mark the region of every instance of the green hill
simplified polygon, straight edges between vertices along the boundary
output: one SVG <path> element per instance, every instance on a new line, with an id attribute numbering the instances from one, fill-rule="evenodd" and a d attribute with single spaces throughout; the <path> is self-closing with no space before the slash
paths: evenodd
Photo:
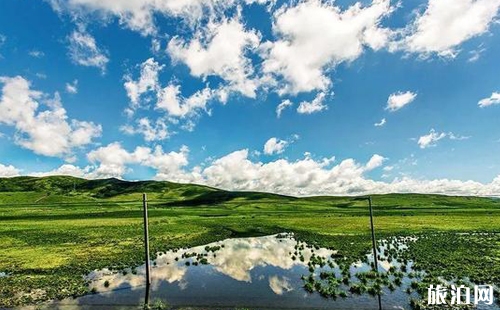
<path id="1" fill-rule="evenodd" d="M 90 180 L 68 176 L 30 177 L 23 176 L 22 177 L 0 178 L 0 203 L 25 203 L 29 204 L 66 203 L 80 203 L 84 201 L 125 201 L 140 200 L 142 193 L 148 193 L 148 200 L 162 202 L 166 206 L 195 206 L 219 204 L 227 204 L 233 202 L 275 203 L 332 206 L 338 207 L 361 206 L 367 206 L 365 201 L 353 201 L 351 197 L 325 196 L 306 197 L 300 198 L 289 196 L 259 192 L 235 191 L 228 191 L 201 185 L 176 183 L 165 181 L 127 181 L 114 178 Z M 401 209 L 418 207 L 425 208 L 441 208 L 445 207 L 454 208 L 500 206 L 500 200 L 481 197 L 435 195 L 430 194 L 396 194 L 372 195 L 374 202 L 380 210 L 387 209 Z"/>

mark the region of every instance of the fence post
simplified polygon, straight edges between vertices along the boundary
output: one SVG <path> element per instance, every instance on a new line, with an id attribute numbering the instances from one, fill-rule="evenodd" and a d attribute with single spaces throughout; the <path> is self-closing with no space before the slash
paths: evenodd
<path id="1" fill-rule="evenodd" d="M 143 193 L 143 206 L 144 228 L 144 235 L 145 257 L 146 280 L 145 305 L 149 305 L 149 291 L 151 282 L 150 269 L 150 260 L 149 243 L 148 220 L 147 200 L 147 196 L 146 193 Z"/>
<path id="2" fill-rule="evenodd" d="M 368 197 L 370 216 L 370 221 L 371 231 L 372 243 L 374 259 L 374 264 L 375 270 L 378 274 L 379 271 L 378 266 L 377 249 L 375 236 L 373 219 L 372 202 L 371 196 Z M 380 293 L 379 292 L 378 297 L 379 310 L 382 310 L 381 297 Z"/>

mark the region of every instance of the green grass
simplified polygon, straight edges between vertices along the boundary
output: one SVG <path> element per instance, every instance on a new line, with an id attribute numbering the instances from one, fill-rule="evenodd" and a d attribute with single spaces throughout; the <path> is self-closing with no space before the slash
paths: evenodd
<path id="1" fill-rule="evenodd" d="M 300 239 L 323 246 L 332 246 L 353 260 L 369 250 L 370 243 L 368 209 L 365 201 L 354 201 L 348 197 L 316 197 L 298 198 L 262 193 L 223 191 L 203 186 L 150 181 L 142 182 L 129 182 L 112 179 L 90 181 L 69 177 L 50 177 L 42 178 L 20 177 L 0 180 L 0 272 L 6 272 L 11 276 L 0 278 L 0 307 L 34 303 L 42 300 L 80 295 L 89 292 L 81 276 L 94 269 L 106 267 L 119 268 L 141 264 L 143 260 L 142 241 L 142 192 L 147 192 L 150 201 L 149 222 L 152 253 L 172 248 L 199 245 L 230 237 L 263 235 L 287 231 L 294 232 Z M 447 237 L 423 238 L 411 253 L 422 266 L 444 276 L 471 276 L 484 280 L 497 281 L 498 268 L 488 269 L 491 264 L 500 266 L 500 245 L 497 238 L 488 244 L 477 237 L 473 240 L 464 235 L 460 239 L 448 236 L 466 232 L 500 232 L 500 201 L 487 198 L 408 194 L 373 195 L 377 237 L 416 234 L 428 236 L 435 233 L 446 233 Z M 477 259 L 466 259 L 475 254 L 467 250 L 468 241 L 492 260 L 488 264 L 480 266 Z M 450 266 L 440 263 L 446 257 L 459 258 L 457 264 Z M 45 294 L 28 294 L 38 289 L 44 290 Z M 484 268 L 484 272 L 477 272 L 476 268 Z M 468 263 L 478 264 L 465 268 Z"/>

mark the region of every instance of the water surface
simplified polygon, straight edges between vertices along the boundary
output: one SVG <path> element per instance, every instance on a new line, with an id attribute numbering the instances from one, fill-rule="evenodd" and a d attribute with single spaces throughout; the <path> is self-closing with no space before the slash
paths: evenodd
<path id="1" fill-rule="evenodd" d="M 305 290 L 303 276 L 307 277 L 311 274 L 317 278 L 321 272 L 333 272 L 341 278 L 341 271 L 336 261 L 336 250 L 314 247 L 298 241 L 290 233 L 261 237 L 228 239 L 202 246 L 160 253 L 151 265 L 152 281 L 150 292 L 150 300 L 160 299 L 171 306 L 208 308 L 305 309 L 378 309 L 377 296 L 350 294 L 348 285 L 340 284 L 339 289 L 347 293 L 345 298 L 325 298 L 316 292 L 310 294 Z M 112 271 L 106 269 L 92 272 L 86 278 L 89 282 L 89 287 L 97 293 L 74 299 L 68 299 L 54 303 L 53 307 L 61 309 L 135 309 L 144 301 L 145 291 L 145 267 L 141 266 L 132 270 Z M 410 309 L 410 297 L 417 297 L 416 293 L 408 294 L 405 290 L 411 281 L 405 274 L 402 286 L 392 291 L 384 287 L 381 299 L 384 309 Z M 368 254 L 364 262 L 360 261 L 350 265 L 350 278 L 355 281 L 356 273 L 372 270 L 369 264 L 373 261 L 373 255 Z M 392 266 L 399 266 L 399 262 L 383 260 L 379 261 L 380 271 L 386 271 Z M 316 265 L 312 270 L 309 262 L 320 256 L 326 263 L 321 267 Z M 384 257 L 385 247 L 381 246 L 380 253 Z M 402 249 L 407 246 L 403 242 L 397 246 Z M 411 273 L 411 261 L 407 268 Z M 495 306 L 489 309 L 499 309 Z"/>

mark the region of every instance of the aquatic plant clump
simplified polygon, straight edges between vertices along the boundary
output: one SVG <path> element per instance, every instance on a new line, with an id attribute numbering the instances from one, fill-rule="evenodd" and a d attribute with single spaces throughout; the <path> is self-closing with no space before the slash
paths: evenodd
<path id="1" fill-rule="evenodd" d="M 495 248 L 494 244 L 500 244 L 500 235 L 493 233 L 471 234 L 459 234 L 435 233 L 433 234 L 421 234 L 417 236 L 389 237 L 378 242 L 377 256 L 381 273 L 374 270 L 373 255 L 370 251 L 356 263 L 350 263 L 339 253 L 328 258 L 313 257 L 309 263 L 310 276 L 303 276 L 304 288 L 307 292 L 312 293 L 316 292 L 326 298 L 337 298 L 342 291 L 345 297 L 349 293 L 355 295 L 368 294 L 373 296 L 383 294 L 385 289 L 391 292 L 399 288 L 407 293 L 410 297 L 410 304 L 413 309 L 438 309 L 433 305 L 426 304 L 429 285 L 441 285 L 450 291 L 453 284 L 462 285 L 472 288 L 475 284 L 488 283 L 497 284 L 499 264 L 494 264 L 494 252 L 484 251 L 486 242 L 493 242 L 491 248 Z M 454 265 L 452 259 L 436 256 L 441 251 L 433 251 L 429 248 L 446 244 L 442 253 L 450 253 L 449 248 L 451 244 L 461 250 L 460 246 L 465 246 L 465 242 L 470 242 L 470 248 L 480 248 L 486 256 L 479 258 L 483 262 L 475 264 L 459 273 L 452 267 L 446 271 L 442 264 L 447 263 Z M 452 309 L 471 309 L 471 305 L 450 305 L 451 294 L 446 301 Z M 369 270 L 356 271 L 366 264 L 370 266 Z M 485 270 L 480 270 L 481 267 L 490 268 Z M 497 289 L 494 296 L 498 296 Z M 296 255 L 301 255 L 299 251 Z"/>

